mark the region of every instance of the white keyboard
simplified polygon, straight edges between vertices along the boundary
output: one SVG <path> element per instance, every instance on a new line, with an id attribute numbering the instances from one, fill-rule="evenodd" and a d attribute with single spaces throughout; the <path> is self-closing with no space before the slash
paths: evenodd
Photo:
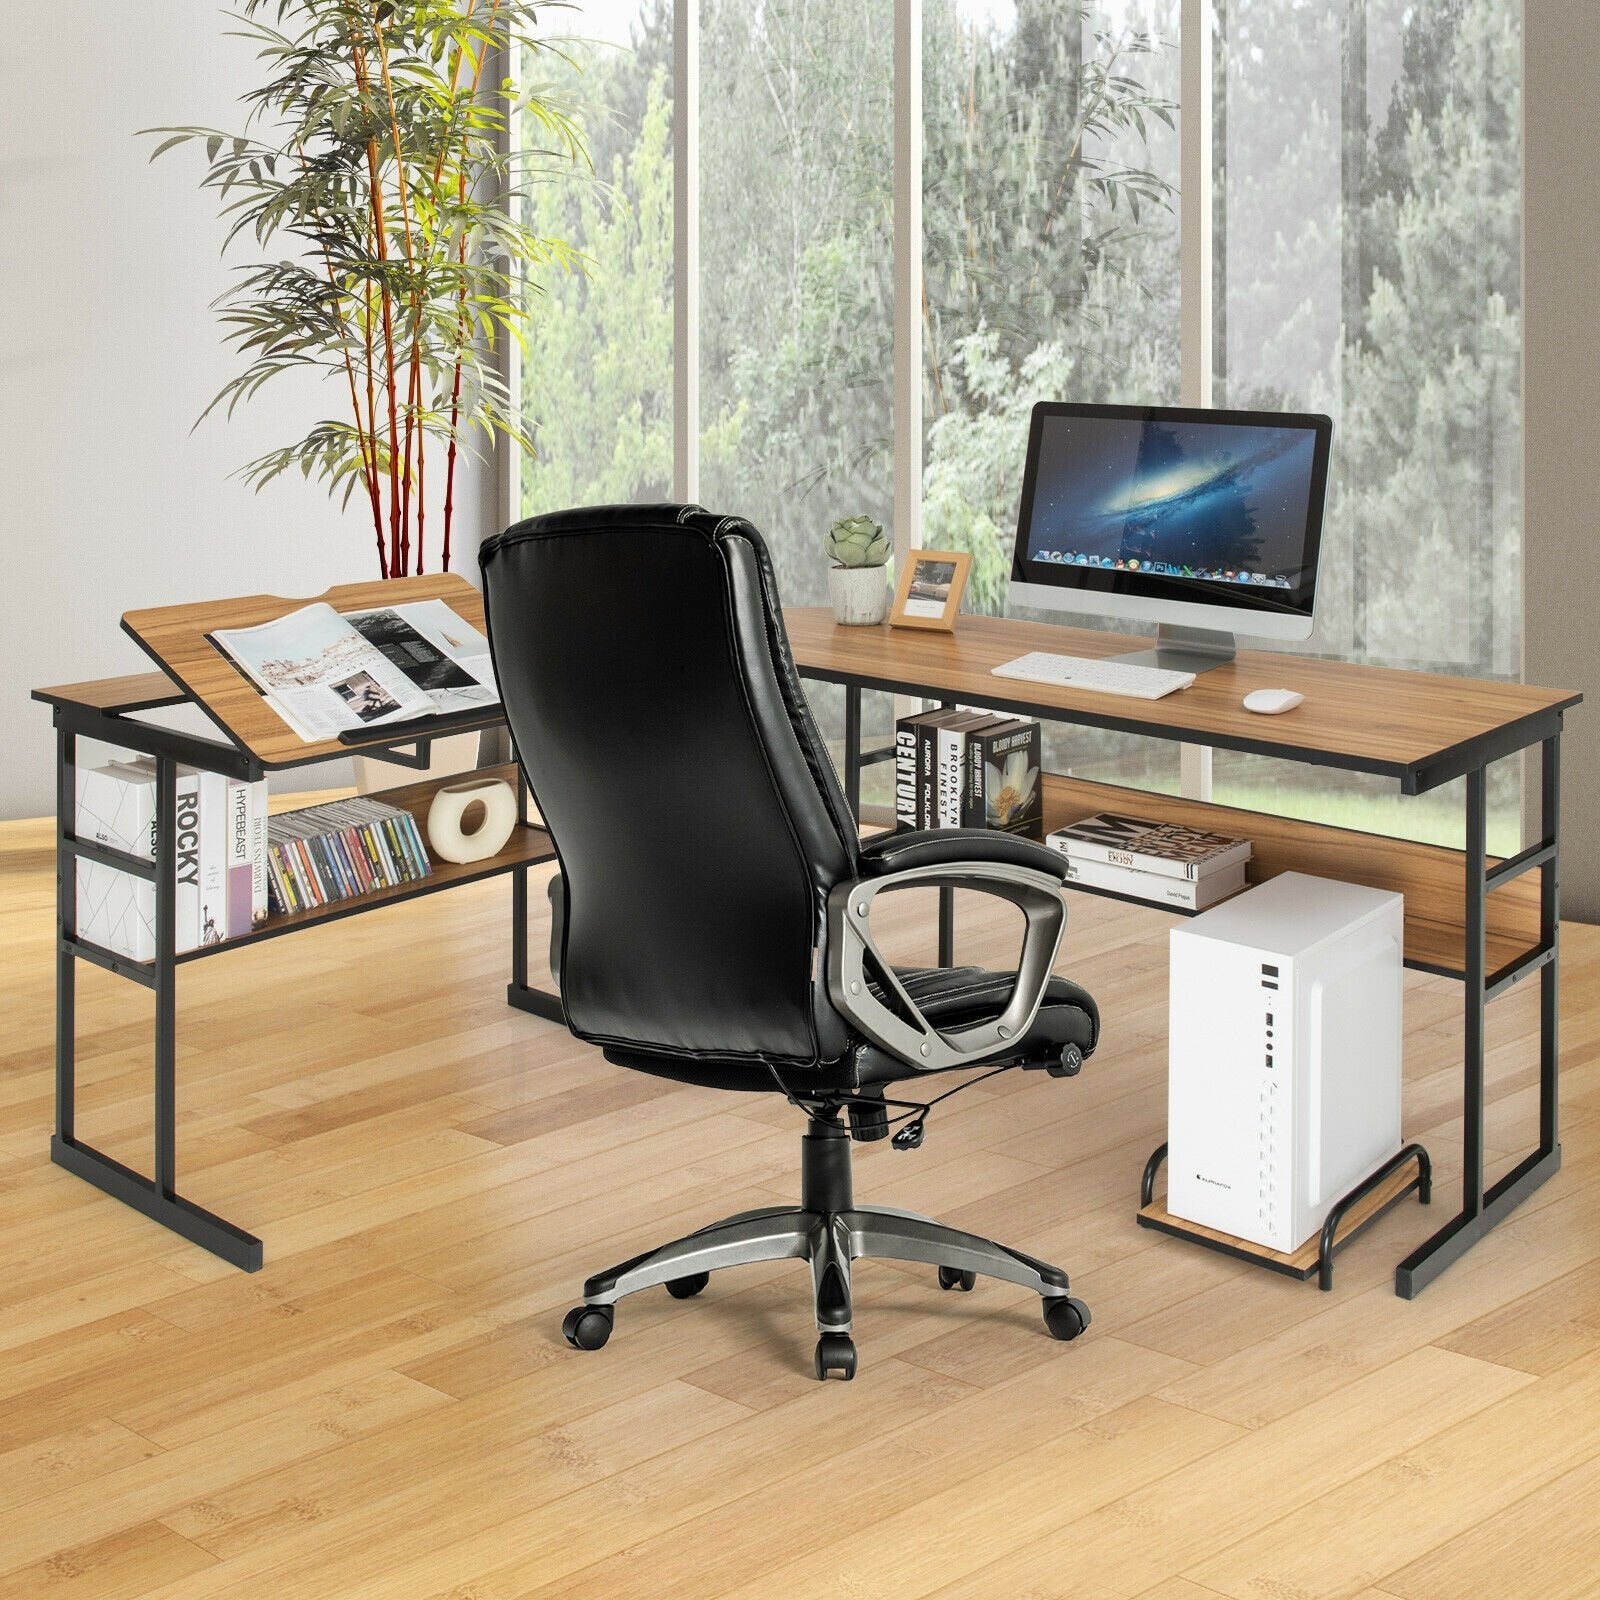
<path id="1" fill-rule="evenodd" d="M 1042 652 L 1032 652 L 990 669 L 993 676 L 1150 700 L 1158 699 L 1193 683 L 1195 674 L 1109 660 L 1078 658 Z"/>

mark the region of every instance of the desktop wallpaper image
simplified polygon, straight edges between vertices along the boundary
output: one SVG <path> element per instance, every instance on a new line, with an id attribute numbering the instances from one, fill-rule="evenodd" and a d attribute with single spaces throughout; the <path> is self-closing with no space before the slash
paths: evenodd
<path id="1" fill-rule="evenodd" d="M 1316 437 L 1307 429 L 1059 416 L 1045 420 L 1027 545 L 1029 560 L 1293 588 L 1301 578 Z"/>

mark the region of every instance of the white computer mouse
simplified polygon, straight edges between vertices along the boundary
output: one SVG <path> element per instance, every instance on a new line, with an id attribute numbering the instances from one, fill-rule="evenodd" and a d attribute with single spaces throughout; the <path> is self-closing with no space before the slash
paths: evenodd
<path id="1" fill-rule="evenodd" d="M 1286 712 L 1302 703 L 1304 696 L 1298 692 L 1289 689 L 1275 688 L 1266 688 L 1253 691 L 1246 695 L 1242 702 L 1244 709 L 1251 712 L 1270 715 Z"/>

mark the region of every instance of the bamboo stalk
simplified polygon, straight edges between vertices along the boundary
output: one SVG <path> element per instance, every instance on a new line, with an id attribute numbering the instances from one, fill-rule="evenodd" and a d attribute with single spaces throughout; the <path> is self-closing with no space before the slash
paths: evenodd
<path id="1" fill-rule="evenodd" d="M 457 429 L 459 417 L 463 359 L 462 350 L 466 334 L 466 234 L 464 226 L 458 246 L 458 263 L 463 270 L 458 290 L 457 311 L 457 332 L 458 344 L 453 373 L 446 467 L 446 484 L 443 513 L 442 570 L 449 570 L 453 521 L 453 492 L 457 453 Z M 489 44 L 486 40 L 475 58 L 471 93 L 476 97 Z M 466 195 L 465 151 L 458 168 L 458 201 L 464 204 Z M 502 0 L 492 0 L 488 29 L 491 34 Z"/>
<path id="2" fill-rule="evenodd" d="M 420 575 L 424 569 L 426 431 L 419 421 L 416 460 L 416 572 Z M 420 415 L 422 403 L 422 389 L 420 369 L 413 358 L 408 375 L 407 403 L 410 415 Z"/>
<path id="3" fill-rule="evenodd" d="M 364 307 L 363 328 L 365 351 L 365 371 L 368 409 L 366 427 L 372 454 L 382 573 L 386 579 L 390 575 L 388 559 L 382 544 L 381 480 L 377 462 L 377 410 L 374 373 L 374 356 L 372 286 L 370 280 L 364 283 L 363 294 Z"/>
<path id="4" fill-rule="evenodd" d="M 416 571 L 419 576 L 424 570 L 424 531 L 426 500 L 425 477 L 426 447 L 426 434 L 419 421 L 416 469 L 417 515 Z M 413 368 L 417 407 L 421 408 L 421 370 Z"/>
<path id="5" fill-rule="evenodd" d="M 390 564 L 392 576 L 406 576 L 401 557 L 399 518 L 400 510 L 399 454 L 400 442 L 394 383 L 395 371 L 391 295 L 386 279 L 380 279 L 379 289 L 390 449 L 389 471 L 390 485 Z M 376 138 L 368 140 L 369 203 L 374 225 L 376 255 L 381 266 L 388 261 L 382 186 Z M 364 96 L 371 93 L 371 81 L 363 48 L 352 39 L 352 54 L 357 84 Z"/>
<path id="6" fill-rule="evenodd" d="M 422 308 L 416 281 L 416 255 L 405 161 L 387 49 L 380 13 L 380 3 L 376 0 L 372 8 L 372 23 L 388 111 L 405 250 L 405 258 L 412 281 L 410 293 L 414 310 L 414 327 L 420 327 Z M 410 569 L 410 518 L 413 439 L 416 431 L 413 404 L 414 370 L 407 375 L 401 493 L 400 536 L 402 567 Z M 391 384 L 398 373 L 391 372 Z"/>
<path id="7" fill-rule="evenodd" d="M 420 357 L 423 314 L 421 298 L 417 301 L 409 365 L 408 402 L 420 411 L 422 400 Z M 423 571 L 426 500 L 425 485 L 426 435 L 424 429 L 419 440 L 417 452 L 417 571 Z M 465 47 L 458 45 L 452 65 L 449 89 L 453 118 Z M 451 133 L 447 131 L 440 144 L 432 175 L 432 185 L 437 189 L 450 145 Z M 468 0 L 462 16 L 463 24 L 470 22 L 478 0 Z M 481 57 L 471 85 L 471 97 L 476 98 L 481 70 Z M 492 9 L 489 22 L 492 28 L 495 13 Z M 499 0 L 494 0 L 494 9 L 498 10 Z"/>

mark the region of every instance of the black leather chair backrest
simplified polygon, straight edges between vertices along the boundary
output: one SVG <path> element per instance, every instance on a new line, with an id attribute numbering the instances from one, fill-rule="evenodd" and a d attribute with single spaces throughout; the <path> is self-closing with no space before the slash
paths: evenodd
<path id="1" fill-rule="evenodd" d="M 593 507 L 532 518 L 485 544 L 481 556 L 489 633 L 508 722 L 533 793 L 555 843 L 565 881 L 566 911 L 561 980 L 566 1017 L 575 1034 L 598 1044 L 700 1060 L 726 1056 L 802 1065 L 837 1059 L 851 1040 L 824 996 L 819 948 L 826 892 L 856 870 L 856 835 L 830 761 L 814 727 L 790 657 L 767 551 L 750 524 L 690 506 Z"/>

